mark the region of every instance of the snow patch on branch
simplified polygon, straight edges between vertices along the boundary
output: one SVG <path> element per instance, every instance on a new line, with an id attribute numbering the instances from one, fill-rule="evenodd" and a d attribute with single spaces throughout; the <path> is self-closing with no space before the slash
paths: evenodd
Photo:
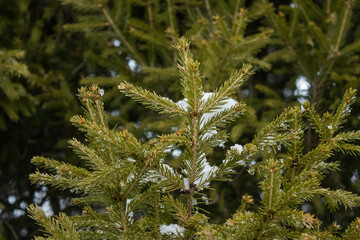
<path id="1" fill-rule="evenodd" d="M 239 153 L 237 154 L 241 154 L 243 150 L 243 146 L 239 144 L 235 144 L 235 145 L 230 147 L 231 150 L 235 150 Z"/>
<path id="2" fill-rule="evenodd" d="M 201 124 L 200 127 L 201 127 L 213 117 L 217 114 L 224 111 L 224 110 L 237 106 L 235 105 L 239 103 L 237 101 L 231 98 L 226 98 L 228 99 L 223 100 L 222 104 L 215 109 L 212 109 L 211 112 L 204 113 L 201 120 Z M 206 102 L 214 93 L 210 92 L 205 92 L 203 93 L 202 102 Z"/>
<path id="3" fill-rule="evenodd" d="M 231 98 L 226 98 L 228 99 L 223 100 L 221 104 L 217 105 L 215 109 L 211 109 L 210 111 L 203 114 L 200 120 L 200 128 L 204 128 L 202 127 L 212 118 L 216 115 L 224 111 L 237 105 L 238 103 L 237 101 Z M 177 102 L 176 104 L 183 109 L 183 110 L 188 111 L 189 106 L 187 97 Z M 218 133 L 218 131 L 214 129 L 210 129 L 205 132 L 204 132 L 202 136 L 202 140 L 209 138 Z M 206 102 L 214 93 L 212 92 L 203 92 L 203 95 L 201 99 L 202 102 Z M 217 146 L 224 147 L 224 141 L 219 141 Z"/>
<path id="4" fill-rule="evenodd" d="M 187 98 L 184 98 L 184 99 L 177 102 L 176 104 L 184 110 L 187 111 L 187 109 L 189 106 L 189 104 L 187 102 Z"/>
<path id="5" fill-rule="evenodd" d="M 187 191 L 189 188 L 189 179 L 188 178 L 184 178 L 183 180 L 184 184 L 184 187 Z"/>
<path id="6" fill-rule="evenodd" d="M 208 163 L 206 159 L 205 159 L 204 163 L 204 167 L 201 173 L 202 176 L 194 182 L 196 183 L 194 184 L 198 184 L 207 182 L 214 174 L 217 171 L 218 167 L 219 166 L 212 166 Z"/>
<path id="7" fill-rule="evenodd" d="M 203 167 L 200 173 L 199 174 L 200 177 L 196 178 L 194 183 L 200 187 L 201 189 L 208 186 L 211 179 L 213 177 L 216 175 L 216 171 L 218 170 L 218 166 L 215 165 L 213 166 L 210 165 L 205 156 L 205 154 L 203 154 L 199 157 L 204 159 L 202 165 Z"/>
<path id="8" fill-rule="evenodd" d="M 185 231 L 186 230 L 182 227 L 176 224 L 170 224 L 168 225 L 160 225 L 160 233 L 163 234 L 172 236 L 181 237 L 182 237 Z"/>
<path id="9" fill-rule="evenodd" d="M 200 121 L 201 123 L 200 127 L 201 127 L 215 115 L 225 110 L 235 106 L 235 105 L 239 103 L 235 100 L 231 98 L 226 98 L 228 99 L 223 100 L 221 105 L 217 106 L 217 108 L 215 109 L 211 109 L 211 112 L 204 113 Z M 176 104 L 184 110 L 187 111 L 188 107 L 189 107 L 188 100 L 189 99 L 185 98 L 184 99 L 177 102 Z M 201 99 L 202 102 L 205 102 L 215 93 L 211 92 L 203 92 L 203 95 Z"/>

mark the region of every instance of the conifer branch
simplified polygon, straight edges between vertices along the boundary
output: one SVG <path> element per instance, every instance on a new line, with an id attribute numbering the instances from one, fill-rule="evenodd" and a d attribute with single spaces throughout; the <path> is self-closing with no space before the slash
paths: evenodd
<path id="1" fill-rule="evenodd" d="M 270 219 L 266 218 L 262 221 L 261 226 L 261 227 L 258 231 L 257 237 L 254 239 L 258 240 L 261 240 L 265 230 L 269 223 L 269 220 Z"/>
<path id="2" fill-rule="evenodd" d="M 336 61 L 340 55 L 339 48 L 341 44 L 341 42 L 344 36 L 345 26 L 348 25 L 349 21 L 349 16 L 351 13 L 352 4 L 352 0 L 348 0 L 350 1 L 345 1 L 345 8 L 342 20 L 341 21 L 340 27 L 334 48 L 330 54 L 330 56 L 329 54 L 330 60 L 328 60 L 323 68 L 326 69 L 321 73 L 321 77 L 319 81 L 320 86 L 324 86 L 323 85 L 327 77 L 330 73 Z"/>
<path id="3" fill-rule="evenodd" d="M 174 43 L 176 41 L 175 32 L 176 34 L 175 28 L 173 16 L 173 13 L 171 0 L 167 0 L 168 11 L 170 26 L 170 34 Z M 175 59 L 176 61 L 176 58 Z"/>
<path id="4" fill-rule="evenodd" d="M 152 2 L 148 0 L 147 3 L 147 9 L 149 18 L 149 22 L 151 31 L 152 34 L 154 31 L 154 24 L 153 19 L 152 6 Z M 155 45 L 152 41 L 151 46 L 150 62 L 150 66 L 153 66 L 156 58 L 155 51 Z"/>
<path id="5" fill-rule="evenodd" d="M 86 196 L 72 199 L 71 203 L 75 205 L 83 206 L 94 205 L 101 205 L 104 201 L 104 200 L 103 196 L 95 195 L 91 196 Z"/>
<path id="6" fill-rule="evenodd" d="M 326 69 L 322 71 L 321 72 L 320 76 L 321 76 L 320 80 L 317 82 L 319 83 L 317 87 L 319 88 L 323 86 L 334 65 L 336 61 L 337 60 L 333 57 L 324 64 L 323 69 Z M 315 96 L 318 96 L 315 94 L 314 98 L 312 102 L 318 101 L 317 100 L 317 98 Z M 317 90 L 316 88 L 315 90 Z"/>
<path id="7" fill-rule="evenodd" d="M 326 12 L 328 16 L 330 14 L 330 10 L 332 9 L 330 9 L 331 1 L 332 0 L 326 0 Z"/>
<path id="8" fill-rule="evenodd" d="M 274 180 L 274 169 L 270 169 L 269 172 L 270 170 L 270 179 L 269 194 L 268 210 L 269 211 L 271 211 L 272 205 L 271 206 L 272 202 L 272 197 L 274 185 L 273 187 L 274 182 L 273 184 Z"/>
<path id="9" fill-rule="evenodd" d="M 265 147 L 272 147 L 272 148 L 279 143 L 287 144 L 288 141 L 293 139 L 297 137 L 293 133 L 289 132 L 291 133 L 284 132 L 286 133 L 281 134 L 287 126 L 296 108 L 287 108 L 277 117 L 270 123 L 265 127 L 258 132 L 251 143 L 255 146 L 260 146 L 260 147 L 263 151 Z"/>
<path id="10" fill-rule="evenodd" d="M 310 21 L 309 17 L 305 9 L 304 8 L 303 2 L 301 1 L 300 0 L 299 7 L 302 12 L 302 14 L 303 14 L 305 19 L 308 24 Z"/>
<path id="11" fill-rule="evenodd" d="M 186 189 L 184 185 L 180 175 L 174 171 L 175 170 L 168 165 L 166 164 L 159 164 L 159 168 L 154 170 L 156 172 L 161 176 L 165 177 L 164 178 L 161 183 L 161 185 L 165 186 L 164 189 L 164 190 L 168 191 L 172 191 L 177 189 L 181 189 L 185 191 L 189 190 L 187 189 Z"/>
<path id="12" fill-rule="evenodd" d="M 75 193 L 81 193 L 84 191 L 81 188 L 73 183 L 74 179 L 70 179 L 62 176 L 42 173 L 41 174 L 38 170 L 36 173 L 28 175 L 32 184 L 39 183 L 40 183 L 44 185 L 48 185 L 57 188 L 61 190 L 69 190 Z"/>
<path id="13" fill-rule="evenodd" d="M 102 11 L 104 14 L 106 18 L 121 40 L 130 52 L 134 55 L 135 59 L 139 61 L 139 62 L 142 66 L 146 66 L 146 64 L 144 60 L 143 60 L 141 56 L 138 52 L 127 40 L 123 34 L 114 22 L 112 18 L 107 10 L 104 6 L 101 6 Z"/>
<path id="14" fill-rule="evenodd" d="M 90 172 L 83 168 L 77 167 L 73 165 L 65 163 L 58 162 L 58 161 L 39 156 L 36 156 L 31 159 L 32 163 L 44 169 L 49 170 L 60 175 L 67 175 L 71 174 L 76 176 L 77 177 L 85 177 L 89 176 Z"/>
<path id="15" fill-rule="evenodd" d="M 345 231 L 343 235 L 342 234 L 343 239 L 359 239 L 360 237 L 360 230 L 359 232 L 360 226 L 360 219 L 358 216 L 350 225 Z"/>
<path id="16" fill-rule="evenodd" d="M 154 156 L 148 156 L 148 158 L 141 170 L 133 181 L 131 185 L 124 194 L 124 198 L 126 199 L 129 194 L 132 190 L 139 180 L 143 175 L 147 169 L 149 163 L 153 161 L 154 161 Z"/>
<path id="17" fill-rule="evenodd" d="M 338 134 L 333 138 L 334 141 L 342 143 L 355 141 L 360 139 L 360 130 L 356 131 L 343 132 Z"/>
<path id="18" fill-rule="evenodd" d="M 87 161 L 87 165 L 88 165 L 92 168 L 96 167 L 97 168 L 102 168 L 105 164 L 102 158 L 92 149 L 86 146 L 76 139 L 74 137 L 73 139 L 69 141 L 69 143 L 73 148 L 75 152 L 79 154 L 81 158 Z"/>
<path id="19" fill-rule="evenodd" d="M 292 169 L 291 176 L 290 180 L 294 178 L 297 165 L 298 165 L 298 159 L 297 159 L 299 152 L 298 140 L 296 139 L 294 139 L 291 151 L 292 151 L 292 160 L 291 167 Z M 293 130 L 296 134 L 299 130 L 299 126 L 300 128 L 302 127 L 297 125 L 302 124 L 298 122 L 300 119 L 299 115 L 298 117 L 299 112 L 297 111 L 294 112 L 293 125 Z"/>
<path id="20" fill-rule="evenodd" d="M 75 0 L 77 1 L 71 0 L 61 0 L 61 1 L 64 5 L 67 4 L 73 4 L 75 8 L 81 10 L 81 11 L 90 12 L 97 12 L 99 8 L 99 5 L 94 2 L 88 1 L 81 1 Z"/>
<path id="21" fill-rule="evenodd" d="M 314 22 L 310 22 L 308 23 L 310 30 L 311 30 L 318 41 L 319 47 L 324 50 L 322 51 L 329 52 L 330 50 L 330 44 L 324 33 L 321 30 Z"/>
<path id="22" fill-rule="evenodd" d="M 351 110 L 350 105 L 354 103 L 355 99 L 356 90 L 350 88 L 350 89 L 347 90 L 342 99 L 340 105 L 337 109 L 334 115 L 332 123 L 332 129 L 338 129 L 340 125 L 344 124 L 346 122 L 345 117 L 346 117 L 350 114 Z"/>
<path id="23" fill-rule="evenodd" d="M 235 34 L 234 32 L 234 36 L 238 36 L 240 32 L 240 29 L 243 28 L 247 21 L 246 14 L 247 11 L 243 8 L 242 7 L 236 15 L 235 15 L 234 19 L 236 19 L 237 20 Z M 238 8 L 235 8 L 235 10 L 236 12 Z M 230 45 L 231 47 L 231 44 Z"/>
<path id="24" fill-rule="evenodd" d="M 345 12 L 341 23 L 338 37 L 336 41 L 335 48 L 334 46 L 334 51 L 335 53 L 338 52 L 339 47 L 341 42 L 341 40 L 343 37 L 343 35 L 346 23 L 348 20 L 348 16 L 351 6 L 351 4 L 352 0 L 348 0 L 344 2 L 346 6 L 345 8 Z"/>
<path id="25" fill-rule="evenodd" d="M 100 106 L 100 102 L 97 98 L 97 100 L 95 100 L 96 108 L 99 115 L 101 124 L 103 127 L 107 127 L 107 125 L 108 127 L 107 122 L 105 122 L 104 112 L 102 107 Z"/>
<path id="26" fill-rule="evenodd" d="M 88 112 L 92 122 L 96 122 L 96 119 L 92 109 L 90 106 L 90 102 L 88 101 L 86 101 L 86 104 L 85 102 L 87 109 Z"/>
<path id="27" fill-rule="evenodd" d="M 276 160 L 272 159 L 266 161 L 266 165 L 264 171 L 264 178 L 261 182 L 260 185 L 263 192 L 262 204 L 263 204 L 265 212 L 265 214 L 267 214 L 269 219 L 272 220 L 276 211 L 276 209 L 278 206 L 279 200 L 280 202 L 282 197 L 282 192 L 279 191 L 281 187 L 281 175 L 279 172 L 279 166 Z M 259 171 L 260 175 L 262 175 L 261 171 Z"/>
<path id="28" fill-rule="evenodd" d="M 124 201 L 123 203 L 124 207 L 123 205 L 123 209 L 120 210 L 121 217 L 124 230 L 125 234 L 127 232 L 128 228 L 128 221 L 126 215 L 126 201 Z M 126 236 L 125 239 L 128 239 Z"/>
<path id="29" fill-rule="evenodd" d="M 359 51 L 360 47 L 360 42 L 358 41 L 354 41 L 354 42 L 345 46 L 341 49 L 340 56 L 344 56 L 353 52 Z"/>
<path id="30" fill-rule="evenodd" d="M 339 143 L 335 145 L 334 146 L 335 150 L 339 151 L 343 153 L 347 153 L 347 154 L 355 156 L 360 154 L 360 146 L 352 144 L 344 143 Z"/>
<path id="31" fill-rule="evenodd" d="M 29 214 L 30 212 L 30 217 L 38 222 L 38 224 L 44 227 L 44 231 L 47 236 L 51 236 L 55 239 L 80 240 L 80 236 L 75 227 L 73 222 L 70 219 L 70 218 L 63 213 L 61 213 L 56 217 L 52 217 L 48 218 L 42 210 L 38 207 L 32 204 L 28 208 Z"/>
<path id="32" fill-rule="evenodd" d="M 105 28 L 106 27 L 108 27 L 109 23 L 104 20 L 102 21 L 90 21 L 78 23 L 74 23 L 68 24 L 63 25 L 63 28 L 68 31 L 72 32 L 81 31 L 85 32 L 89 32 Z"/>
<path id="33" fill-rule="evenodd" d="M 165 204 L 169 206 L 170 210 L 171 211 L 176 215 L 180 223 L 186 224 L 188 220 L 187 211 L 187 210 L 186 206 L 169 194 L 164 197 L 164 200 Z"/>
<path id="34" fill-rule="evenodd" d="M 253 198 L 252 197 L 252 196 L 246 194 L 242 196 L 242 198 L 240 206 L 238 209 L 238 212 L 244 212 L 247 207 L 248 204 L 253 204 L 254 202 Z"/>
<path id="35" fill-rule="evenodd" d="M 135 86 L 125 81 L 119 85 L 118 88 L 119 90 L 132 98 L 136 101 L 137 101 L 160 113 L 165 114 L 176 114 L 187 115 L 187 112 L 175 103 L 170 99 L 162 97 L 161 97 L 155 93 L 150 92 L 147 90 L 145 90 L 140 87 Z"/>
<path id="36" fill-rule="evenodd" d="M 298 22 L 298 8 L 295 8 L 294 10 L 294 14 L 291 24 L 289 34 L 289 38 L 290 40 L 293 36 L 294 31 L 296 23 Z"/>
<path id="37" fill-rule="evenodd" d="M 202 121 L 203 125 L 200 131 L 203 131 L 204 129 L 217 128 L 222 127 L 229 122 L 234 120 L 237 116 L 243 115 L 246 110 L 246 104 L 242 102 L 233 106 L 215 114 L 215 115 L 205 122 L 203 123 L 204 120 Z"/>
<path id="38" fill-rule="evenodd" d="M 319 189 L 315 192 L 322 195 L 325 201 L 325 205 L 332 211 L 336 210 L 340 207 L 338 206 L 341 205 L 345 207 L 345 209 L 350 208 L 359 207 L 360 205 L 360 198 L 357 194 L 353 194 L 347 191 L 345 191 L 341 189 L 335 190 L 331 190 L 323 188 Z"/>
<path id="39" fill-rule="evenodd" d="M 317 228 L 319 222 L 318 220 L 314 218 L 314 216 L 308 213 L 303 213 L 305 212 L 293 209 L 291 210 L 282 210 L 278 211 L 274 219 L 279 221 L 285 226 L 290 226 L 294 227 L 298 229 L 305 229 L 303 228 L 312 229 Z"/>
<path id="40" fill-rule="evenodd" d="M 215 130 L 211 130 L 211 131 L 205 133 L 201 139 L 201 141 L 199 144 L 199 148 L 202 149 L 206 149 L 210 147 L 221 146 L 222 146 L 225 141 L 227 137 L 227 134 L 225 130 L 219 131 Z"/>
<path id="41" fill-rule="evenodd" d="M 181 145 L 189 145 L 192 143 L 190 139 L 186 136 L 183 135 L 186 129 L 182 129 L 184 130 L 177 131 L 174 133 L 166 135 L 163 135 L 159 136 L 161 142 L 172 143 L 178 144 Z"/>
<path id="42" fill-rule="evenodd" d="M 212 17 L 211 7 L 209 1 L 210 0 L 205 0 L 205 4 L 209 19 L 213 18 Z"/>
<path id="43" fill-rule="evenodd" d="M 314 172 L 306 169 L 294 176 L 294 178 L 289 184 L 285 184 L 284 189 L 285 192 L 283 197 L 280 198 L 279 205 L 290 206 L 290 207 L 299 205 L 305 201 L 309 201 L 317 195 L 317 190 L 319 189 L 320 181 L 316 176 L 319 176 Z M 310 178 L 307 176 L 311 176 Z"/>
<path id="44" fill-rule="evenodd" d="M 199 133 L 198 135 L 199 128 L 197 115 L 192 118 L 193 127 L 192 146 L 191 152 L 192 154 L 191 166 L 189 180 L 189 190 L 187 204 L 187 215 L 186 222 L 191 219 L 192 209 L 193 200 L 196 184 L 195 186 L 195 181 L 196 165 L 198 158 L 198 141 Z M 195 106 L 198 104 L 195 104 L 194 108 L 195 110 Z"/>
<path id="45" fill-rule="evenodd" d="M 183 37 L 179 39 L 179 43 L 174 46 L 179 50 L 179 62 L 178 67 L 181 77 L 182 92 L 184 96 L 187 100 L 188 105 L 191 107 L 193 116 L 197 116 L 199 113 L 200 102 L 202 97 L 202 82 L 200 74 L 200 64 L 198 61 L 194 61 L 193 56 L 190 50 L 190 42 L 185 38 Z"/>
<path id="46" fill-rule="evenodd" d="M 207 102 L 203 104 L 202 108 L 202 112 L 205 113 L 214 108 L 220 103 L 225 100 L 226 97 L 228 97 L 235 92 L 237 88 L 238 88 L 245 82 L 248 77 L 254 73 L 255 72 L 251 71 L 252 66 L 249 64 L 245 65 L 243 65 L 242 69 L 234 72 L 227 81 L 225 81 L 223 85 L 218 89 L 214 92 L 214 94 L 210 96 Z"/>
<path id="47" fill-rule="evenodd" d="M 300 164 L 304 164 L 307 169 L 310 169 L 311 167 L 315 166 L 321 162 L 322 162 L 326 160 L 331 156 L 332 156 L 332 150 L 329 144 L 327 143 L 320 143 L 316 148 L 310 151 L 300 158 L 299 161 Z"/>
<path id="48" fill-rule="evenodd" d="M 317 133 L 322 137 L 324 136 L 322 119 L 321 118 L 315 109 L 315 107 L 310 105 L 310 103 L 309 102 L 305 102 L 303 106 L 304 106 L 306 114 L 307 114 L 311 123 L 311 124 L 314 128 Z"/>
<path id="49" fill-rule="evenodd" d="M 284 20 L 285 19 L 279 19 L 281 18 L 277 15 L 276 15 L 274 11 L 275 11 L 273 7 L 272 6 L 271 10 L 266 12 L 267 17 L 268 17 L 275 28 L 279 36 L 282 40 L 285 47 L 292 53 L 292 57 L 295 58 L 304 76 L 311 80 L 312 79 L 312 75 L 303 59 L 304 58 L 298 57 L 302 55 L 294 49 L 298 48 L 296 48 L 293 43 L 294 42 L 290 40 L 290 35 L 286 34 L 287 26 Z M 269 1 L 264 0 L 261 2 L 265 5 Z M 305 17 L 307 16 L 306 14 Z"/>

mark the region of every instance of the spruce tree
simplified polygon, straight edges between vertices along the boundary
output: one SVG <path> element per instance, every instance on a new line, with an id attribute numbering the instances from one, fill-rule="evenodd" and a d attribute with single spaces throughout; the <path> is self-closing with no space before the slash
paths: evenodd
<path id="1" fill-rule="evenodd" d="M 38 204 L 49 202 L 54 213 L 62 209 L 60 202 L 67 199 L 53 191 L 42 192 L 42 185 L 29 186 L 27 177 L 30 166 L 28 159 L 34 155 L 40 154 L 70 163 L 80 163 L 67 148 L 66 139 L 79 134 L 67 123 L 70 116 L 81 111 L 73 94 L 81 83 L 89 86 L 97 82 L 107 93 L 103 99 L 111 128 L 115 125 L 122 129 L 126 128 L 143 142 L 160 134 L 169 133 L 185 122 L 173 122 L 179 118 L 169 118 L 165 115 L 157 115 L 138 106 L 117 91 L 117 86 L 123 79 L 176 101 L 182 98 L 176 65 L 177 51 L 170 47 L 178 37 L 184 35 L 191 39 L 193 53 L 202 63 L 200 67 L 205 92 L 213 92 L 229 74 L 246 62 L 252 63 L 257 74 L 232 96 L 235 100 L 243 99 L 247 104 L 247 114 L 226 126 L 230 136 L 226 145 L 243 144 L 253 140 L 252 135 L 265 126 L 287 106 L 296 104 L 298 99 L 294 82 L 300 76 L 305 76 L 307 81 L 316 83 L 317 73 L 333 61 L 326 79 L 316 93 L 310 88 L 309 100 L 320 114 L 327 110 L 334 111 L 340 103 L 342 94 L 350 87 L 359 89 L 358 43 L 354 40 L 359 38 L 359 1 L 327 1 L 237 1 L 196 1 L 192 0 L 146 1 L 131 0 L 119 1 L 65 0 L 62 7 L 58 1 L 17 1 L 12 4 L 2 3 L 0 17 L 1 49 L 17 49 L 26 55 L 24 60 L 16 59 L 17 63 L 25 63 L 31 71 L 31 77 L 1 74 L 13 83 L 23 85 L 15 94 L 21 94 L 26 88 L 26 97 L 19 101 L 12 101 L 0 90 L 2 101 L 8 109 L 13 110 L 26 104 L 33 113 L 35 102 L 40 102 L 37 113 L 28 118 L 20 110 L 18 122 L 8 121 L 9 115 L 2 111 L 8 130 L 2 132 L 0 156 L 1 160 L 1 213 L 0 234 L 4 233 L 5 238 L 35 234 L 26 216 L 16 216 L 28 203 L 37 202 L 36 194 L 40 193 L 44 196 Z M 212 223 L 224 221 L 236 208 L 245 193 L 253 194 L 256 209 L 260 200 L 255 176 L 246 173 L 246 168 L 238 167 L 233 182 L 217 182 L 211 185 L 214 191 L 205 190 L 213 200 L 211 205 L 204 205 L 204 209 L 212 213 Z M 339 160 L 341 171 L 330 172 L 322 182 L 322 186 L 345 189 L 359 193 L 359 182 L 357 172 L 360 166 L 355 156 L 336 153 L 328 161 Z M 300 206 L 311 206 L 312 211 L 326 226 L 333 221 L 337 221 L 346 227 L 353 216 L 359 215 L 359 209 L 340 211 L 334 214 L 324 208 L 322 198 L 318 196 Z M 339 45 L 340 55 L 332 59 L 331 52 L 318 45 L 322 35 L 331 47 L 344 25 Z M 118 36 L 115 25 L 145 60 L 147 64 L 140 64 Z M 360 129 L 357 113 L 359 106 L 357 101 L 347 123 L 343 126 L 343 130 Z M 212 164 L 219 165 L 224 158 L 224 151 L 218 146 L 209 151 L 207 157 Z M 319 144 L 315 133 L 306 134 L 305 153 Z M 102 9 L 107 11 L 114 24 L 109 23 Z M 168 154 L 167 159 L 177 168 L 179 160 L 173 161 Z M 17 196 L 14 204 L 7 201 L 9 196 Z M 171 151 L 175 154 L 182 150 L 181 146 Z M 255 160 L 260 161 L 264 157 L 259 153 Z M 66 213 L 71 214 L 73 208 L 65 208 Z M 289 51 L 289 41 L 296 53 Z M 280 26 L 275 26 L 272 16 Z M 299 68 L 300 63 L 306 67 Z"/>
<path id="2" fill-rule="evenodd" d="M 119 90 L 152 110 L 184 121 L 170 134 L 161 135 L 146 142 L 136 139 L 129 131 L 109 128 L 102 100 L 104 90 L 94 85 L 79 89 L 79 97 L 85 109 L 85 116 L 77 115 L 71 119 L 73 124 L 86 134 L 85 144 L 74 138 L 69 141 L 74 150 L 87 164 L 84 168 L 42 157 L 34 157 L 32 162 L 47 171 L 38 171 L 30 176 L 32 181 L 61 189 L 68 189 L 77 195 L 72 202 L 83 207 L 83 213 L 78 216 L 59 215 L 55 217 L 47 217 L 35 204 L 29 207 L 30 214 L 44 229 L 46 237 L 51 239 L 193 239 L 357 239 L 360 235 L 360 220 L 356 219 L 343 233 L 339 233 L 335 226 L 322 230 L 320 221 L 313 215 L 299 210 L 299 205 L 320 195 L 328 209 L 335 211 L 340 207 L 351 208 L 360 206 L 360 197 L 344 190 L 333 190 L 322 187 L 321 183 L 328 172 L 338 171 L 339 162 L 327 160 L 336 152 L 359 155 L 360 147 L 353 143 L 360 138 L 360 131 L 343 132 L 339 131 L 350 113 L 351 105 L 355 100 L 355 90 L 349 89 L 344 95 L 339 106 L 333 113 L 327 112 L 320 116 L 312 104 L 308 103 L 286 109 L 268 125 L 257 133 L 252 141 L 244 146 L 236 144 L 227 151 L 225 159 L 217 166 L 207 158 L 211 149 L 226 142 L 227 134 L 223 127 L 246 112 L 246 104 L 231 98 L 253 72 L 250 65 L 245 64 L 242 68 L 236 71 L 213 92 L 205 92 L 200 71 L 200 63 L 193 58 L 188 40 L 181 38 L 176 46 L 179 58 L 178 67 L 180 73 L 183 99 L 177 102 L 125 81 L 118 86 Z M 259 187 L 262 193 L 258 208 L 251 208 L 255 200 L 250 196 L 245 194 L 237 212 L 223 224 L 208 223 L 212 214 L 203 210 L 202 206 L 211 202 L 205 189 L 211 189 L 211 182 L 230 180 L 238 167 L 248 169 L 249 174 L 256 174 L 259 179 Z M 319 137 L 319 144 L 308 153 L 303 151 L 306 122 L 310 123 Z M 174 166 L 175 161 L 167 158 L 169 150 L 181 146 L 180 165 Z M 259 154 L 263 154 L 263 161 L 252 162 Z"/>
<path id="3" fill-rule="evenodd" d="M 124 95 L 117 94 L 116 86 L 123 80 L 130 81 L 151 91 L 156 91 L 164 97 L 171 97 L 175 102 L 182 98 L 176 65 L 177 51 L 168 46 L 174 45 L 178 36 L 185 36 L 192 41 L 194 54 L 202 63 L 200 70 L 204 78 L 204 90 L 208 92 L 213 91 L 221 84 L 222 79 L 227 79 L 230 73 L 241 67 L 243 63 L 251 63 L 256 70 L 268 70 L 270 66 L 263 59 L 262 50 L 271 42 L 269 37 L 274 30 L 261 24 L 261 20 L 272 5 L 255 1 L 193 1 L 176 0 L 166 1 L 141 1 L 135 0 L 118 2 L 104 1 L 99 2 L 67 0 L 62 3 L 73 8 L 76 18 L 76 23 L 64 25 L 64 29 L 71 32 L 82 32 L 91 46 L 84 54 L 86 61 L 86 66 L 92 74 L 86 75 L 81 79 L 79 83 L 89 86 L 94 83 L 105 89 L 108 93 L 104 99 L 109 115 L 109 122 L 111 126 L 118 124 L 128 129 L 139 139 L 148 139 L 159 134 L 169 133 L 174 124 L 174 120 L 137 107 L 133 101 L 129 101 Z M 278 97 L 275 107 L 275 101 L 271 101 L 270 109 L 265 109 L 264 114 L 271 112 L 267 118 L 257 119 L 258 112 L 264 109 L 255 107 L 263 104 L 253 104 L 248 106 L 248 114 L 230 126 L 230 132 L 231 140 L 236 142 L 241 139 L 251 139 L 255 129 L 260 129 L 281 111 L 279 105 L 286 106 Z M 235 98 L 240 99 L 244 96 L 252 97 L 254 93 L 254 81 L 249 81 L 243 91 L 237 90 Z M 228 216 L 225 212 L 234 210 L 239 198 L 234 203 L 224 205 L 225 211 L 219 206 L 218 217 L 219 221 L 223 221 Z M 219 193 L 219 205 L 225 200 L 223 192 L 229 189 L 223 185 L 213 186 L 218 189 L 215 194 Z M 213 154 L 217 155 L 215 162 L 219 163 L 223 157 L 216 149 Z M 127 39 L 127 43 L 123 42 L 123 37 Z M 136 55 L 132 49 L 138 50 Z M 244 134 L 246 138 L 239 138 Z"/>

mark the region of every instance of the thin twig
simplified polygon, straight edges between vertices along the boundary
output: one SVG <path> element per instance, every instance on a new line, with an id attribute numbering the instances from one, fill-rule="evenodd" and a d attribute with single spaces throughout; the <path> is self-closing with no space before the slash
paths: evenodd
<path id="1" fill-rule="evenodd" d="M 205 3 L 206 9 L 210 20 L 212 17 L 211 7 L 209 1 L 209 0 L 205 0 Z"/>
<path id="2" fill-rule="evenodd" d="M 135 59 L 139 61 L 139 62 L 142 66 L 146 66 L 146 64 L 145 62 L 135 48 L 128 42 L 123 34 L 120 30 L 116 25 L 108 12 L 104 6 L 102 9 L 102 10 L 106 18 L 121 40 L 131 53 L 134 55 Z"/>
<path id="3" fill-rule="evenodd" d="M 8 223 L 8 221 L 3 220 L 3 221 L 5 224 L 10 230 L 15 240 L 19 240 L 18 236 L 17 236 L 16 232 L 12 226 Z"/>
<path id="4" fill-rule="evenodd" d="M 169 19 L 170 25 L 170 33 L 173 43 L 175 43 L 177 39 L 176 34 L 174 21 L 173 17 L 173 13 L 172 4 L 171 0 L 167 0 L 168 8 Z M 174 66 L 178 65 L 177 64 L 177 54 L 175 50 L 173 58 Z"/>
<path id="5" fill-rule="evenodd" d="M 334 50 L 335 54 L 337 52 L 339 47 L 342 36 L 345 26 L 345 24 L 349 10 L 351 5 L 349 1 L 346 1 L 345 4 L 347 5 L 344 15 L 343 20 L 341 25 L 339 34 Z"/>
<path id="6" fill-rule="evenodd" d="M 272 201 L 273 189 L 274 185 L 273 187 L 274 175 L 274 169 L 270 169 L 270 173 L 271 175 L 270 177 L 269 196 L 268 211 L 270 211 L 272 207 Z"/>
<path id="7" fill-rule="evenodd" d="M 125 198 L 127 198 L 127 196 L 133 188 L 144 173 L 146 169 L 148 164 L 152 161 L 154 160 L 150 157 L 148 157 L 148 159 L 138 175 L 137 176 L 135 180 L 133 182 L 129 189 L 125 192 L 124 197 Z"/>
<path id="8" fill-rule="evenodd" d="M 151 31 L 151 35 L 153 35 L 154 30 L 153 32 L 154 27 L 152 11 L 152 6 L 150 5 L 152 5 L 151 1 L 148 1 L 147 3 L 147 7 L 149 19 L 150 27 Z M 156 59 L 155 54 L 155 46 L 153 42 L 151 44 L 151 49 L 150 66 L 152 66 L 154 65 L 155 57 Z"/>

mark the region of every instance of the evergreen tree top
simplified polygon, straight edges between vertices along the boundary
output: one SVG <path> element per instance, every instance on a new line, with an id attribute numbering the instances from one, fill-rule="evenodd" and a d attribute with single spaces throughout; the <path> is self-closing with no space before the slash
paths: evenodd
<path id="1" fill-rule="evenodd" d="M 355 221 L 341 236 L 331 230 L 322 230 L 317 217 L 298 209 L 301 204 L 316 197 L 322 198 L 327 208 L 334 211 L 340 207 L 351 208 L 360 206 L 360 197 L 341 189 L 333 190 L 322 187 L 321 182 L 329 171 L 338 171 L 339 162 L 328 162 L 329 157 L 336 151 L 358 155 L 360 148 L 354 142 L 360 139 L 360 131 L 340 132 L 341 127 L 345 122 L 355 98 L 355 90 L 350 89 L 345 93 L 340 105 L 334 113 L 325 113 L 321 117 L 310 103 L 286 109 L 268 125 L 258 132 L 251 142 L 243 146 L 237 144 L 230 148 L 221 164 L 215 165 L 209 162 L 208 154 L 211 149 L 225 143 L 227 136 L 224 126 L 246 112 L 245 104 L 231 99 L 232 95 L 253 72 L 250 65 L 244 65 L 242 69 L 234 72 L 218 89 L 211 93 L 204 92 L 198 62 L 192 58 L 189 40 L 181 38 L 176 46 L 179 52 L 179 63 L 183 100 L 175 102 L 127 82 L 119 84 L 120 91 L 153 110 L 172 116 L 183 117 L 187 125 L 171 134 L 159 136 L 147 142 L 141 142 L 126 130 L 110 129 L 101 99 L 104 92 L 98 86 L 84 87 L 79 90 L 79 96 L 85 110 L 85 116 L 74 116 L 71 122 L 86 134 L 86 144 L 74 139 L 69 141 L 74 150 L 85 162 L 85 167 L 80 167 L 42 157 L 34 157 L 32 162 L 48 172 L 38 171 L 30 176 L 33 182 L 49 185 L 61 189 L 67 189 L 79 195 L 72 200 L 73 204 L 85 206 L 80 216 L 67 216 L 63 214 L 49 219 L 35 204 L 29 207 L 30 214 L 45 230 L 45 235 L 50 239 L 166 239 L 170 238 L 187 239 L 191 238 L 204 239 L 336 239 L 340 237 L 350 239 L 359 235 L 359 219 Z M 257 174 L 262 195 L 258 203 L 250 195 L 244 195 L 238 211 L 223 224 L 209 223 L 210 213 L 206 214 L 202 208 L 202 204 L 209 204 L 210 198 L 206 189 L 211 190 L 211 182 L 229 180 L 238 167 L 248 168 L 250 174 Z M 320 144 L 305 154 L 303 148 L 306 120 L 320 137 Z M 168 151 L 178 145 L 182 150 L 178 167 L 174 166 L 174 160 L 167 159 Z M 252 163 L 260 153 L 262 160 Z M 255 202 L 259 208 L 251 207 Z"/>

